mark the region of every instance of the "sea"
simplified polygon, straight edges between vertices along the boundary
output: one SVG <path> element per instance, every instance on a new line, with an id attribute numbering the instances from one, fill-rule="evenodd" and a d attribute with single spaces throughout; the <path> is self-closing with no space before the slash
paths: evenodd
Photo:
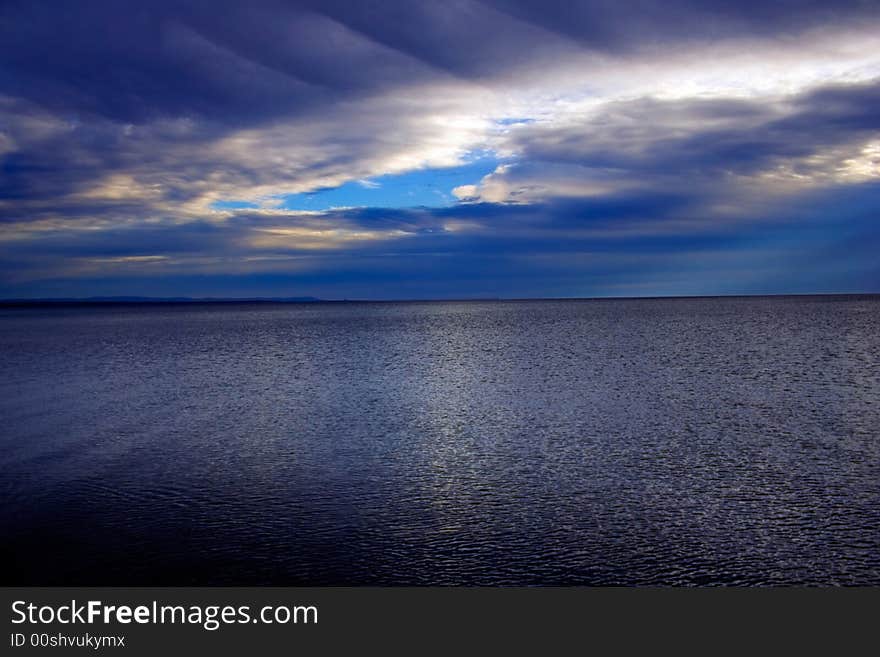
<path id="1" fill-rule="evenodd" d="M 123 304 L 4 307 L 0 312 L 0 564 L 4 585 L 256 585 L 681 586 L 880 585 L 880 297 L 874 295 L 527 301 Z"/>

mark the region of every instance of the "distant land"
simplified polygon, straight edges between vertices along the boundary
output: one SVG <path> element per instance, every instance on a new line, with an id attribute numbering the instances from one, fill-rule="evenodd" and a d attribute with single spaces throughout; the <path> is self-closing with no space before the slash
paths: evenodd
<path id="1" fill-rule="evenodd" d="M 508 302 L 525 301 L 591 301 L 689 299 L 740 298 L 878 298 L 880 293 L 854 292 L 821 292 L 815 293 L 760 294 L 696 295 L 577 297 L 467 297 L 447 298 L 369 299 L 353 298 L 326 299 L 310 296 L 282 297 L 183 297 L 112 296 L 38 298 L 18 298 L 0 299 L 0 308 L 90 305 L 183 304 L 232 304 L 239 303 L 294 304 L 370 303 L 477 302 L 504 301 Z"/>
<path id="2" fill-rule="evenodd" d="M 155 303 L 159 304 L 180 303 L 313 303 L 326 301 L 319 298 L 310 296 L 296 297 L 251 297 L 229 298 L 199 297 L 156 297 L 134 296 L 95 296 L 80 298 L 38 298 L 0 299 L 0 306 L 14 306 L 100 304 L 122 304 Z"/>

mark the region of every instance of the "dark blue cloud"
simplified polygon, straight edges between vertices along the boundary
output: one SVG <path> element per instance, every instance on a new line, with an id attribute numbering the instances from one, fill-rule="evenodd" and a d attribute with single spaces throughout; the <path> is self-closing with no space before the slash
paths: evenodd
<path id="1" fill-rule="evenodd" d="M 479 78 L 556 55 L 564 47 L 555 36 L 562 35 L 591 50 L 612 52 L 645 46 L 676 46 L 684 39 L 707 41 L 740 36 L 791 35 L 812 27 L 855 24 L 877 17 L 879 3 L 870 1 L 711 2 L 653 1 L 630 5 L 609 0 L 534 2 L 511 0 L 440 3 L 427 0 L 388 0 L 378 3 L 325 0 L 236 2 L 232 1 L 163 0 L 124 2 L 105 0 L 75 3 L 60 0 L 45 2 L 9 1 L 0 5 L 0 85 L 6 92 L 63 112 L 100 114 L 120 121 L 141 121 L 158 116 L 206 116 L 225 124 L 259 120 L 313 110 L 356 94 L 375 92 L 436 73 Z"/>
<path id="2" fill-rule="evenodd" d="M 0 296 L 55 296 L 62 294 L 318 295 L 344 297 L 512 296 L 878 290 L 877 169 L 880 152 L 880 73 L 873 59 L 794 82 L 785 69 L 820 38 L 832 38 L 829 59 L 854 50 L 849 34 L 865 35 L 880 19 L 878 2 L 587 2 L 389 0 L 379 3 L 318 0 L 94 2 L 10 2 L 0 6 Z M 663 57 L 693 53 L 695 68 L 720 43 L 765 53 L 780 88 L 756 92 L 651 90 L 651 77 L 671 65 Z M 370 196 L 350 193 L 365 178 L 389 185 L 384 196 L 404 205 L 407 189 L 390 190 L 394 181 L 409 181 L 467 201 L 432 207 L 368 207 L 293 213 L 282 201 L 327 188 L 344 205 Z M 621 79 L 644 77 L 636 92 L 600 97 L 619 69 Z M 484 152 L 497 170 L 472 169 L 473 181 L 456 176 Z M 500 102 L 509 102 L 510 116 L 494 113 Z M 786 47 L 788 60 L 773 60 Z"/>
<path id="3" fill-rule="evenodd" d="M 499 0 L 486 3 L 501 11 L 570 38 L 591 48 L 617 51 L 661 45 L 671 42 L 749 36 L 794 34 L 804 29 L 831 24 L 851 24 L 867 18 L 875 18 L 880 4 L 872 1 L 852 0 L 831 3 L 820 0 L 785 0 L 773 2 L 734 0 L 651 0 L 629 3 L 612 0 L 594 0 L 587 2 L 574 2 L 567 0 L 547 0 L 539 3 L 528 0 Z"/>
<path id="4" fill-rule="evenodd" d="M 622 295 L 810 292 L 815 291 L 870 291 L 876 282 L 877 214 L 880 210 L 880 190 L 875 183 L 817 194 L 770 217 L 752 217 L 749 224 L 707 232 L 654 230 L 637 219 L 644 215 L 660 226 L 683 211 L 680 199 L 661 196 L 595 203 L 566 200 L 535 206 L 514 206 L 502 213 L 497 204 L 479 204 L 450 209 L 349 210 L 332 218 L 332 224 L 356 231 L 405 231 L 406 238 L 339 244 L 320 252 L 280 243 L 272 248 L 248 247 L 249 239 L 266 227 L 316 226 L 315 220 L 242 215 L 224 227 L 202 223 L 109 230 L 83 235 L 75 231 L 0 249 L 1 276 L 8 281 L 4 296 L 54 295 L 89 289 L 101 294 L 137 293 L 163 295 L 176 288 L 180 294 L 317 294 L 330 297 L 363 298 Z M 478 222 L 481 228 L 462 235 L 443 229 L 452 218 Z M 117 266 L 113 277 L 95 275 L 107 261 Z M 28 267 L 38 277 L 13 282 Z M 52 273 L 61 263 L 63 276 Z"/>

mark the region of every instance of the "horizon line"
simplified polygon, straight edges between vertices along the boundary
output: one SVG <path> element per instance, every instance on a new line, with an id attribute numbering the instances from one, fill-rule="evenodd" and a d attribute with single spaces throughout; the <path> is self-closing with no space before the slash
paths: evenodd
<path id="1" fill-rule="evenodd" d="M 0 306 L 31 305 L 84 305 L 197 304 L 259 303 L 296 304 L 355 303 L 411 303 L 452 302 L 514 302 L 537 301 L 588 301 L 690 299 L 811 297 L 853 297 L 880 296 L 880 291 L 874 292 L 821 292 L 799 293 L 741 293 L 719 294 L 666 295 L 600 296 L 546 296 L 524 297 L 482 296 L 469 297 L 407 298 L 325 298 L 305 296 L 199 297 L 173 297 L 122 295 L 114 296 L 14 298 L 0 298 Z"/>

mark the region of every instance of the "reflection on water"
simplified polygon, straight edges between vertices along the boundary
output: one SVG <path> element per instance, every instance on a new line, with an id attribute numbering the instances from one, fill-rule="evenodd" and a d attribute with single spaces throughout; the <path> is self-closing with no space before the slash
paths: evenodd
<path id="1" fill-rule="evenodd" d="M 198 305 L 0 311 L 0 475 L 2 555 L 8 584 L 266 584 L 880 584 L 880 298 L 801 298 L 210 306 Z"/>

